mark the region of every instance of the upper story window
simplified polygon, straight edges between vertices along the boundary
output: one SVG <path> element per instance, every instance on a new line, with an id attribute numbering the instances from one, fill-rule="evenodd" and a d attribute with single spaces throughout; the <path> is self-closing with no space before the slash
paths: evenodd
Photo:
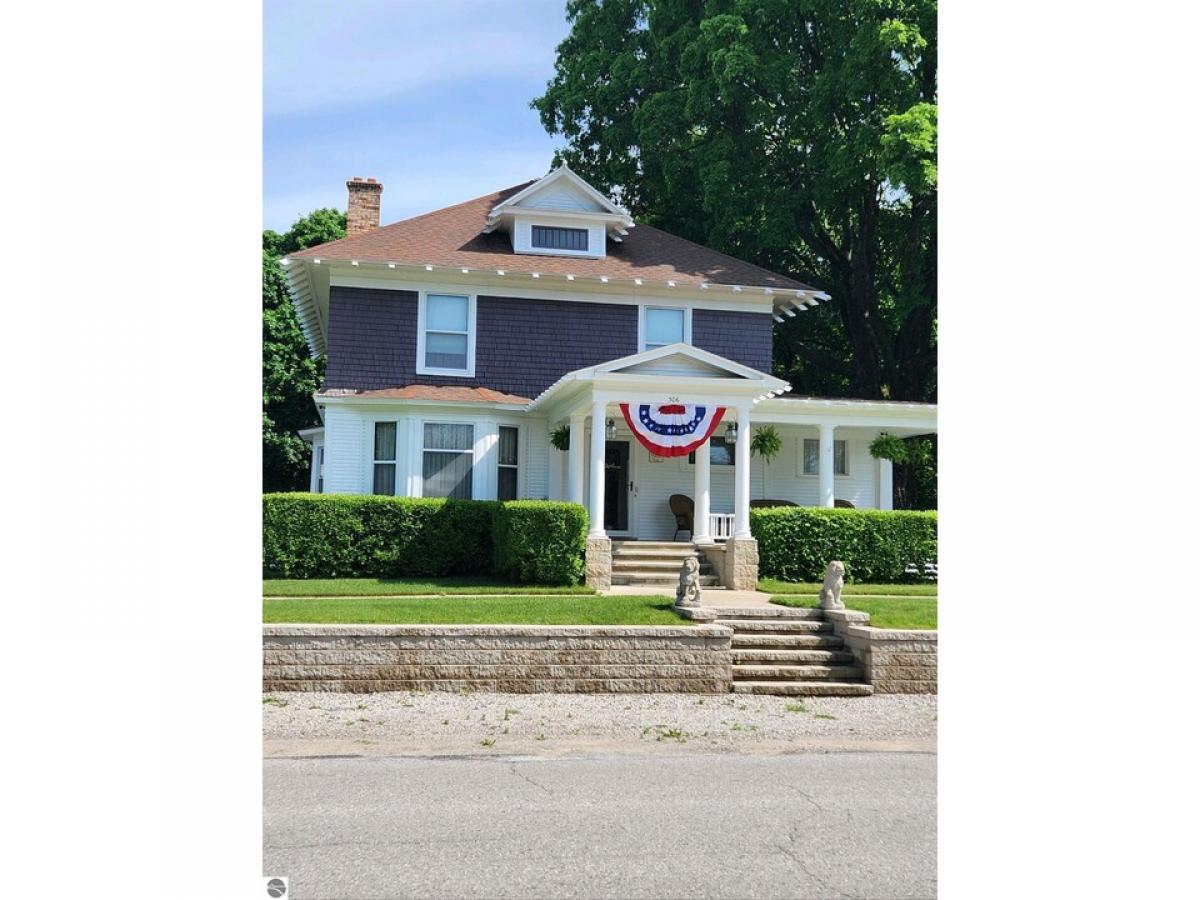
<path id="1" fill-rule="evenodd" d="M 581 228 L 569 228 L 531 225 L 531 247 L 538 249 L 563 250 L 585 252 L 589 250 L 588 239 L 588 230 Z"/>
<path id="2" fill-rule="evenodd" d="M 642 336 L 640 351 L 648 350 L 678 342 L 690 343 L 691 319 L 690 309 L 670 307 L 659 307 L 647 306 L 642 308 L 641 332 Z"/>
<path id="3" fill-rule="evenodd" d="M 819 471 L 819 439 L 803 439 L 803 475 L 816 475 Z M 846 440 L 834 440 L 834 475 L 848 475 L 847 451 Z"/>
<path id="4" fill-rule="evenodd" d="M 474 376 L 475 320 L 475 298 L 468 295 L 423 292 L 421 296 L 418 327 L 418 351 L 417 372 L 421 374 L 437 374 Z"/>

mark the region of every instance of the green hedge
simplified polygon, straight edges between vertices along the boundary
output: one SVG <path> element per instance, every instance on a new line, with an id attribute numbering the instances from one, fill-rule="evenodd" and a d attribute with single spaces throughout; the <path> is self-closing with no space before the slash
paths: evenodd
<path id="1" fill-rule="evenodd" d="M 496 559 L 495 575 L 519 581 L 546 584 L 575 584 L 582 581 L 584 573 L 584 557 L 588 519 L 585 509 L 580 504 L 540 501 L 510 501 L 501 504 L 496 516 L 494 539 Z"/>
<path id="2" fill-rule="evenodd" d="M 581 506 L 524 500 L 506 505 L 499 502 L 297 493 L 263 496 L 263 577 L 284 578 L 391 577 L 463 575 L 490 575 L 496 573 L 498 515 L 505 505 L 521 507 L 521 527 L 545 535 L 546 545 L 565 555 L 557 564 L 520 546 L 518 538 L 505 536 L 505 563 L 513 578 L 542 583 L 576 583 L 583 568 L 583 545 L 580 541 L 575 559 L 568 550 L 575 545 L 562 536 L 567 530 L 565 508 L 585 517 Z M 513 529 L 506 523 L 506 535 Z"/>
<path id="3" fill-rule="evenodd" d="M 900 583 L 914 579 L 903 571 L 909 563 L 937 562 L 937 511 L 892 511 L 789 507 L 751 509 L 751 530 L 758 542 L 760 576 L 792 581 L 821 581 L 828 561 L 841 560 L 846 564 L 848 578 L 859 582 Z"/>

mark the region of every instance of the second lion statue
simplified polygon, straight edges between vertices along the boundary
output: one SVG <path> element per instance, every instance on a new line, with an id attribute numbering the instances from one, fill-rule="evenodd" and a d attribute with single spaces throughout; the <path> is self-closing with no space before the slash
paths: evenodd
<path id="1" fill-rule="evenodd" d="M 844 581 L 845 567 L 842 561 L 832 561 L 827 566 L 824 577 L 824 582 L 819 595 L 819 609 L 841 610 L 845 608 L 841 596 Z"/>

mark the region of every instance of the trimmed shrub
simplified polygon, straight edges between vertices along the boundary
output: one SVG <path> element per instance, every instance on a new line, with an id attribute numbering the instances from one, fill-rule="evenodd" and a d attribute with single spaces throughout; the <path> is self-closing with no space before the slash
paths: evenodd
<path id="1" fill-rule="evenodd" d="M 904 571 L 911 562 L 923 570 L 923 562 L 937 562 L 937 511 L 893 511 L 790 507 L 751 509 L 751 530 L 758 543 L 760 576 L 792 581 L 821 581 L 828 561 L 841 560 L 846 564 L 847 580 L 880 583 L 900 583 L 914 579 Z"/>
<path id="2" fill-rule="evenodd" d="M 510 501 L 501 504 L 496 517 L 494 540 L 497 575 L 518 581 L 547 584 L 576 584 L 582 580 L 585 569 L 584 561 L 588 523 L 586 510 L 579 504 L 543 501 Z"/>
<path id="3" fill-rule="evenodd" d="M 360 495 L 320 495 L 304 493 L 265 494 L 263 498 L 263 577 L 288 578 L 391 577 L 492 574 L 494 521 L 499 502 L 404 498 Z"/>

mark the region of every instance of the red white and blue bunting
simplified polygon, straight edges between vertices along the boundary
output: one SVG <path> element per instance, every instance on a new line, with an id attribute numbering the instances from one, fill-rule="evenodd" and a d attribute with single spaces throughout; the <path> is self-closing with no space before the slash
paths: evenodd
<path id="1" fill-rule="evenodd" d="M 698 405 L 670 402 L 662 404 L 620 404 L 621 411 L 630 429 L 637 439 L 653 455 L 671 457 L 687 455 L 705 442 L 712 434 L 722 420 L 725 408 L 713 405 Z"/>

